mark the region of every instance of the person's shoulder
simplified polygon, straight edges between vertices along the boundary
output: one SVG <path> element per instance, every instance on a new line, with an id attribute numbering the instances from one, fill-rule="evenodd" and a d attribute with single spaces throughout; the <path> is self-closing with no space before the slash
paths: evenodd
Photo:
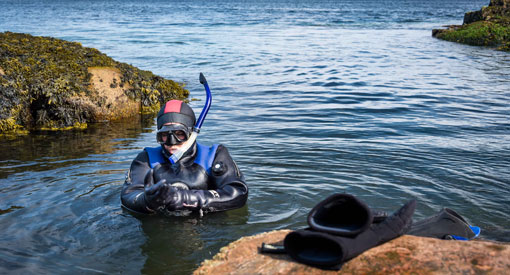
<path id="1" fill-rule="evenodd" d="M 223 156 L 227 157 L 227 156 L 231 158 L 231 156 L 227 147 L 223 144 L 217 144 L 216 155 L 217 156 Z"/>
<path id="2" fill-rule="evenodd" d="M 216 144 L 212 146 L 216 146 L 217 147 L 216 151 L 218 152 L 219 151 L 227 151 L 228 153 L 228 150 L 226 146 L 222 144 Z"/>
<path id="3" fill-rule="evenodd" d="M 131 165 L 130 170 L 134 170 L 145 169 L 150 166 L 149 159 L 149 157 L 146 151 L 144 150 L 140 152 L 139 152 L 137 156 L 135 157 L 131 163 Z"/>
<path id="4" fill-rule="evenodd" d="M 135 158 L 136 161 L 144 162 L 148 162 L 148 154 L 146 150 L 144 148 L 143 150 L 139 152 L 137 156 Z"/>

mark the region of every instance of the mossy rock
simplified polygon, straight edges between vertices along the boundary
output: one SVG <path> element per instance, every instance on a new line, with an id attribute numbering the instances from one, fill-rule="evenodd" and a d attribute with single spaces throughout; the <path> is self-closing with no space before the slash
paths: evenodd
<path id="1" fill-rule="evenodd" d="M 87 123 L 114 120 L 142 113 L 155 113 L 164 102 L 171 99 L 185 100 L 189 94 L 182 83 L 178 83 L 114 60 L 96 49 L 84 47 L 79 43 L 66 41 L 49 37 L 40 37 L 18 33 L 5 32 L 0 34 L 0 134 L 5 134 L 37 129 L 59 130 L 86 127 Z"/>
<path id="2" fill-rule="evenodd" d="M 450 26 L 446 29 L 436 29 L 432 31 L 433 36 L 440 39 L 476 46 L 490 46 L 505 51 L 510 51 L 510 0 L 492 0 L 488 7 L 484 7 L 479 11 L 469 12 L 465 14 L 464 20 L 464 24 L 460 26 Z"/>
<path id="3" fill-rule="evenodd" d="M 478 46 L 491 46 L 498 47 L 506 45 L 510 42 L 510 27 L 496 23 L 487 21 L 480 21 L 450 29 L 439 32 L 434 36 L 440 39 L 471 45 Z"/>

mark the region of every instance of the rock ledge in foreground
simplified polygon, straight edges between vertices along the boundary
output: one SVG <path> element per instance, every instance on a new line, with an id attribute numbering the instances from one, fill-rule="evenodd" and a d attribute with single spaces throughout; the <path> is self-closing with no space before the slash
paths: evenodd
<path id="1" fill-rule="evenodd" d="M 295 262 L 286 255 L 261 254 L 258 249 L 262 243 L 274 243 L 282 240 L 291 230 L 279 230 L 242 238 L 221 249 L 219 253 L 210 260 L 205 260 L 194 273 L 195 275 L 204 274 L 368 274 L 393 274 L 400 273 L 413 274 L 506 274 L 510 268 L 510 244 L 500 243 L 485 241 L 453 241 L 419 237 L 406 235 L 369 250 L 345 264 L 340 271 L 328 271 L 315 268 Z"/>

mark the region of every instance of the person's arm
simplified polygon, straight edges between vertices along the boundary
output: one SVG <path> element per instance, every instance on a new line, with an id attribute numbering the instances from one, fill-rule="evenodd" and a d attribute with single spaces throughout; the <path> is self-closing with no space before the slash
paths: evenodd
<path id="1" fill-rule="evenodd" d="M 144 184 L 145 178 L 148 173 L 151 169 L 148 162 L 148 158 L 147 154 L 144 150 L 134 159 L 132 163 L 124 184 L 121 195 L 121 200 L 122 206 L 132 211 L 142 213 L 153 213 L 154 211 L 148 206 L 145 194 L 145 188 Z"/>
<path id="2" fill-rule="evenodd" d="M 229 210 L 239 208 L 245 205 L 248 195 L 248 188 L 244 180 L 244 177 L 231 157 L 226 147 L 220 145 L 217 150 L 216 155 L 211 170 L 213 181 L 210 185 L 208 190 L 178 190 L 172 187 L 172 197 L 167 204 L 166 208 L 171 211 L 180 210 L 201 210 L 205 212 L 213 212 Z"/>

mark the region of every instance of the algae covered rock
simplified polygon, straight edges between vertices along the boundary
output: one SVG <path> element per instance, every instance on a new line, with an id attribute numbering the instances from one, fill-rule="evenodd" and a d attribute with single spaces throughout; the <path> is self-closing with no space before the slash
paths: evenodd
<path id="1" fill-rule="evenodd" d="M 148 71 L 144 71 L 127 64 L 116 61 L 95 49 L 84 47 L 79 43 L 66 41 L 49 37 L 39 37 L 26 34 L 6 32 L 0 34 L 0 134 L 12 132 L 39 129 L 50 129 L 55 130 L 86 127 L 88 122 L 107 121 L 132 116 L 139 113 L 155 113 L 161 104 L 170 99 L 186 99 L 189 94 L 184 85 L 155 75 Z"/>
<path id="2" fill-rule="evenodd" d="M 500 50 L 510 51 L 510 0 L 491 0 L 489 7 L 483 7 L 480 11 L 467 12 L 464 17 L 463 25 L 459 26 L 450 26 L 446 29 L 434 29 L 431 34 L 437 38 L 449 41 L 462 43 L 477 46 L 493 46 Z"/>

